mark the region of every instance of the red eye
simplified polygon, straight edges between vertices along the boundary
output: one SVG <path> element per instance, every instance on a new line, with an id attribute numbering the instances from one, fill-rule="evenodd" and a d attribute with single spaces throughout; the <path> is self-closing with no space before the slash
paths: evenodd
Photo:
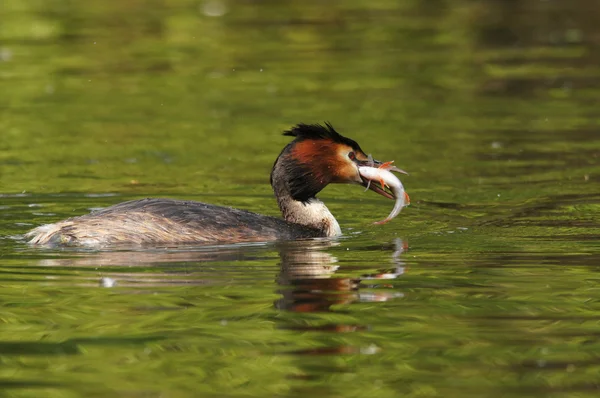
<path id="1" fill-rule="evenodd" d="M 354 152 L 350 152 L 349 151 L 348 156 L 350 160 L 355 160 L 356 158 L 356 156 Z"/>

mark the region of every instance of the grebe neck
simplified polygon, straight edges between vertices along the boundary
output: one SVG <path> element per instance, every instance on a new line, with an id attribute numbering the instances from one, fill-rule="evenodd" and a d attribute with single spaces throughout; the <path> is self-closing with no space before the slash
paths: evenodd
<path id="1" fill-rule="evenodd" d="M 315 197 L 316 193 L 322 189 L 322 186 L 317 188 L 311 178 L 312 176 L 308 173 L 298 173 L 298 167 L 287 160 L 285 156 L 286 151 L 285 149 L 275 163 L 274 167 L 271 174 L 271 183 L 280 209 L 285 220 L 289 222 L 320 230 L 323 236 L 329 237 L 341 235 L 341 229 L 337 221 L 323 202 Z"/>
<path id="2" fill-rule="evenodd" d="M 329 237 L 341 235 L 341 229 L 337 221 L 323 202 L 314 197 L 304 202 L 295 200 L 289 195 L 278 195 L 276 193 L 278 204 L 283 216 L 286 221 L 314 228 L 322 231 L 323 235 Z"/>

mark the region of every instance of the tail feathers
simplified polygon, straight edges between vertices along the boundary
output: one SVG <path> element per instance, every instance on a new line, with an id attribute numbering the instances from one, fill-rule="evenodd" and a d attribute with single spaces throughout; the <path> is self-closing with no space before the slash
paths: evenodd
<path id="1" fill-rule="evenodd" d="M 67 245 L 72 241 L 72 237 L 63 233 L 63 223 L 56 223 L 54 224 L 48 224 L 37 227 L 25 234 L 25 238 L 29 239 L 28 243 L 35 245 Z"/>

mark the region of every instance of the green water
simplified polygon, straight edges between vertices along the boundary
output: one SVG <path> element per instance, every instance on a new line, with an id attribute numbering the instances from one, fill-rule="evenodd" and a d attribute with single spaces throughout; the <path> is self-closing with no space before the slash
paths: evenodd
<path id="1" fill-rule="evenodd" d="M 65 1 L 4 0 L 0 12 L 0 395 L 20 397 L 241 397 L 597 397 L 600 389 L 600 109 L 600 33 L 597 3 L 592 1 L 267 1 L 175 0 Z M 388 214 L 393 203 L 355 186 L 330 186 L 320 193 L 346 234 L 341 240 L 218 247 L 152 248 L 147 250 L 102 252 L 30 248 L 20 236 L 33 227 L 134 198 L 159 196 L 191 199 L 279 215 L 267 178 L 273 161 L 288 139 L 280 132 L 298 122 L 313 123 L 327 120 L 380 160 L 393 160 L 411 175 L 402 179 L 413 204 L 384 226 L 371 225 Z"/>

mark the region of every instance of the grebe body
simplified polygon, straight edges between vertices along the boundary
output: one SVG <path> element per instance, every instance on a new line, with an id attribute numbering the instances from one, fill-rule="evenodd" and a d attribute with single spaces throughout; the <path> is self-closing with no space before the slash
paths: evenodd
<path id="1" fill-rule="evenodd" d="M 251 242 L 337 236 L 341 234 L 340 226 L 322 201 L 316 198 L 316 194 L 330 183 L 343 183 L 360 184 L 389 199 L 395 199 L 392 194 L 374 184 L 360 174 L 359 167 L 369 167 L 383 164 L 366 155 L 356 142 L 337 133 L 329 123 L 323 125 L 300 124 L 283 133 L 294 138 L 282 151 L 275 162 L 271 174 L 271 182 L 283 219 L 258 214 L 247 211 L 198 202 L 167 199 L 144 199 L 125 202 L 91 213 L 35 228 L 26 235 L 32 245 L 60 245 L 97 247 L 122 244 L 144 245 L 159 244 L 193 244 Z"/>
<path id="2" fill-rule="evenodd" d="M 323 232 L 317 229 L 292 223 L 275 217 L 266 216 L 238 209 L 191 201 L 157 198 L 149 198 L 124 202 L 90 214 L 39 227 L 33 231 L 35 235 L 30 242 L 36 244 L 93 246 L 102 245 L 131 244 L 140 245 L 158 243 L 176 243 L 181 244 L 268 241 L 280 239 L 287 240 L 324 236 Z"/>

